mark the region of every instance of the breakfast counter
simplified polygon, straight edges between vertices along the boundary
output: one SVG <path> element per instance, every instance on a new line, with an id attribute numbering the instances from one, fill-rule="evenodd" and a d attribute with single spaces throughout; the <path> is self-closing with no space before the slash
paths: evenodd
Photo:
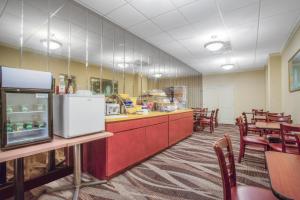
<path id="1" fill-rule="evenodd" d="M 108 123 L 124 121 L 132 120 L 146 118 L 162 116 L 178 114 L 182 113 L 191 112 L 193 111 L 190 109 L 184 109 L 182 110 L 178 110 L 171 112 L 162 112 L 156 111 L 150 112 L 147 114 L 134 114 L 118 115 L 106 116 L 105 119 L 106 123 Z"/>
<path id="2" fill-rule="evenodd" d="M 83 157 L 84 157 L 83 170 L 100 179 L 107 179 L 120 173 L 127 169 L 156 154 L 190 136 L 193 131 L 193 111 L 188 109 L 171 112 L 152 112 L 142 115 L 132 114 L 106 117 L 106 131 L 114 133 L 114 136 L 100 141 L 96 141 L 84 146 Z"/>

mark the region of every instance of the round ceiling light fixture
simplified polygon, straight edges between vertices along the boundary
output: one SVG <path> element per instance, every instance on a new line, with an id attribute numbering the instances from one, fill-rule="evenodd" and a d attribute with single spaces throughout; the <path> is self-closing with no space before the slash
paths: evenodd
<path id="1" fill-rule="evenodd" d="M 226 65 L 222 65 L 221 68 L 225 70 L 230 70 L 234 68 L 234 64 L 224 64 Z"/>
<path id="2" fill-rule="evenodd" d="M 213 42 L 209 42 L 204 45 L 204 47 L 210 51 L 218 51 L 224 47 L 224 42 L 222 41 L 211 41 Z"/>
<path id="3" fill-rule="evenodd" d="M 62 45 L 63 44 L 55 40 L 51 39 L 49 39 L 49 48 L 50 50 L 54 50 L 60 48 Z M 43 46 L 47 48 L 48 46 L 48 41 L 47 39 L 43 39 L 39 41 L 41 42 Z"/>
<path id="4" fill-rule="evenodd" d="M 153 77 L 158 78 L 162 77 L 162 74 L 161 73 L 157 73 L 153 75 Z"/>

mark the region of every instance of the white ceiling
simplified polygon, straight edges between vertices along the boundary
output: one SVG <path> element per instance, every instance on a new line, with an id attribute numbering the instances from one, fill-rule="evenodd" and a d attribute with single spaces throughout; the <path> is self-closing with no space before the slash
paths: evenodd
<path id="1" fill-rule="evenodd" d="M 71 0 L 0 0 L 0 45 L 4 45 L 28 52 L 28 51 L 61 58 L 68 58 L 90 65 L 103 66 L 111 70 L 122 71 L 124 70 L 128 73 L 140 73 L 152 78 L 154 73 L 159 73 L 163 74 L 162 78 L 181 76 L 188 76 L 198 74 L 195 70 L 172 56 L 162 51 L 123 29 L 86 8 Z M 125 6 L 110 16 L 127 15 L 122 22 L 128 26 L 147 21 L 146 17 L 139 17 L 140 13 L 134 9 L 129 5 Z M 137 31 L 148 30 L 145 34 L 151 36 L 156 32 L 160 32 L 160 29 L 150 23 L 145 23 L 135 27 Z M 40 42 L 47 39 L 49 34 L 50 39 L 55 40 L 61 44 L 60 48 L 47 52 L 47 48 Z M 112 0 L 106 2 L 105 6 L 98 7 L 104 12 L 109 12 L 112 7 L 125 5 L 117 1 Z M 39 56 L 36 63 L 46 68 L 47 70 L 46 57 Z M 26 55 L 19 61 L 23 60 L 24 65 L 28 64 Z M 49 67 L 57 64 L 54 62 L 49 62 Z M 128 63 L 126 70 L 123 69 L 124 63 Z M 101 54 L 101 40 L 103 47 L 103 51 Z M 67 68 L 68 63 L 65 62 Z M 131 12 L 127 13 L 129 9 Z"/>
<path id="2" fill-rule="evenodd" d="M 228 63 L 232 63 L 236 64 L 235 71 L 241 71 L 252 70 L 263 68 L 267 61 L 267 57 L 269 53 L 280 52 L 286 41 L 299 20 L 300 12 L 300 0 L 261 0 L 261 8 L 258 0 L 75 0 L 79 3 L 105 17 L 129 31 L 186 63 L 200 72 L 205 74 L 222 72 L 220 65 Z M 212 40 L 212 35 L 216 35 L 218 40 L 228 41 L 231 45 L 231 50 L 222 51 L 217 53 L 212 53 L 204 49 L 204 44 Z"/>

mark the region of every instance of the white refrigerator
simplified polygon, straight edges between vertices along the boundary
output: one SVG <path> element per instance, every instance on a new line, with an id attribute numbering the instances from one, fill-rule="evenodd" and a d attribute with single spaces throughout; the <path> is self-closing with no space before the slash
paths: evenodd
<path id="1" fill-rule="evenodd" d="M 69 94 L 64 95 L 54 95 L 53 100 L 53 116 L 54 134 L 66 138 L 70 138 L 79 136 L 89 134 L 100 132 L 105 130 L 105 99 L 104 95 L 87 95 Z"/>

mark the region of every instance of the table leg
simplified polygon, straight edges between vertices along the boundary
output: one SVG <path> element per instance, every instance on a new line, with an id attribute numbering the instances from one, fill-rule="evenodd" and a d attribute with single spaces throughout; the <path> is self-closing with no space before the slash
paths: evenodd
<path id="1" fill-rule="evenodd" d="M 23 158 L 19 158 L 15 160 L 14 165 L 14 169 L 15 187 L 15 199 L 18 200 L 24 200 L 24 165 Z"/>
<path id="2" fill-rule="evenodd" d="M 55 157 L 55 150 L 51 150 L 53 151 L 50 151 L 48 156 L 49 170 L 50 171 L 54 170 L 56 168 Z"/>
<path id="3" fill-rule="evenodd" d="M 81 182 L 81 144 L 76 144 L 73 148 L 73 158 L 74 162 L 73 166 L 74 168 L 73 176 L 74 180 L 75 192 L 73 198 L 73 200 L 77 200 L 79 195 L 79 193 Z"/>
<path id="4" fill-rule="evenodd" d="M 73 185 L 70 185 L 62 186 L 59 188 L 50 189 L 45 192 L 47 193 L 56 192 L 65 190 L 74 189 L 75 189 L 73 197 L 73 200 L 77 200 L 79 196 L 80 188 L 90 186 L 103 184 L 108 182 L 104 180 L 86 182 L 82 183 L 81 178 L 82 173 L 81 166 L 81 144 L 75 144 L 73 148 Z"/>
<path id="5" fill-rule="evenodd" d="M 7 180 L 6 179 L 7 174 L 6 171 L 6 162 L 2 162 L 1 164 L 0 162 L 0 185 L 6 183 Z"/>

